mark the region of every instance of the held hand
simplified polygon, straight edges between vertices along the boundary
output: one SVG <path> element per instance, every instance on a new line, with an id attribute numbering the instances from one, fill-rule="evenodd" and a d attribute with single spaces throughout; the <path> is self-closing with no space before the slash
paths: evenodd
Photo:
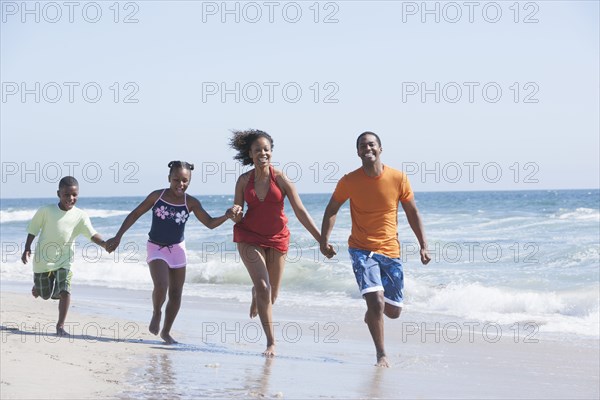
<path id="1" fill-rule="evenodd" d="M 243 212 L 242 207 L 239 205 L 234 204 L 230 209 L 228 209 L 226 213 L 227 217 L 235 221 L 237 221 L 241 219 Z"/>
<path id="2" fill-rule="evenodd" d="M 241 211 L 241 207 L 237 205 L 235 205 L 228 209 L 227 208 L 226 214 L 227 218 L 234 219 Z"/>
<path id="3" fill-rule="evenodd" d="M 334 249 L 332 245 L 328 243 L 324 243 L 326 244 L 321 244 L 320 249 L 321 253 L 326 257 L 330 259 L 337 254 Z"/>
<path id="4" fill-rule="evenodd" d="M 425 248 L 421 248 L 420 252 L 421 262 L 425 265 L 429 263 L 431 259 L 427 252 L 427 249 Z"/>
<path id="5" fill-rule="evenodd" d="M 27 264 L 31 255 L 31 250 L 25 250 L 22 255 L 21 259 L 23 263 L 23 264 Z"/>
<path id="6" fill-rule="evenodd" d="M 234 213 L 234 217 L 236 217 L 242 214 L 243 211 L 241 206 L 236 204 L 233 204 L 235 205 L 231 208 L 233 213 Z"/>
<path id="7" fill-rule="evenodd" d="M 120 242 L 120 238 L 114 237 L 110 239 L 108 239 L 105 243 L 105 249 L 110 253 L 114 251 L 119 246 Z"/>
<path id="8" fill-rule="evenodd" d="M 106 241 L 99 245 L 106 250 L 109 254 L 113 252 L 114 250 L 113 248 L 109 248 L 108 246 L 108 242 Z"/>

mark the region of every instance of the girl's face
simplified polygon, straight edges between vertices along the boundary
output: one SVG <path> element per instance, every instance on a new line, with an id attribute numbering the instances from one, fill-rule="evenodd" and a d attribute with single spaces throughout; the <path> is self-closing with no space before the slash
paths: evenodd
<path id="1" fill-rule="evenodd" d="M 64 211 L 68 211 L 72 209 L 76 203 L 78 198 L 79 190 L 79 186 L 64 186 L 60 187 L 57 193 L 60 200 L 59 203 L 59 208 Z"/>
<path id="2" fill-rule="evenodd" d="M 251 144 L 249 155 L 253 161 L 255 167 L 263 167 L 269 165 L 271 157 L 271 143 L 266 137 L 260 137 Z"/>
<path id="3" fill-rule="evenodd" d="M 183 197 L 188 187 L 191 180 L 191 171 L 187 169 L 183 168 L 176 168 L 170 173 L 168 177 L 170 184 L 170 189 L 175 196 L 179 197 Z"/>

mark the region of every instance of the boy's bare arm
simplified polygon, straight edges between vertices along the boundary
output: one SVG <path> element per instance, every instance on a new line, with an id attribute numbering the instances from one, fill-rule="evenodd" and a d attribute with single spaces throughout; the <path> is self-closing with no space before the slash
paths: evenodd
<path id="1" fill-rule="evenodd" d="M 108 250 L 106 247 L 106 243 L 99 234 L 95 234 L 89 239 L 93 242 L 106 250 Z"/>
<path id="2" fill-rule="evenodd" d="M 28 234 L 26 241 L 24 250 L 21 259 L 24 264 L 27 264 L 31 254 L 31 245 L 35 237 L 34 235 L 30 234 Z"/>

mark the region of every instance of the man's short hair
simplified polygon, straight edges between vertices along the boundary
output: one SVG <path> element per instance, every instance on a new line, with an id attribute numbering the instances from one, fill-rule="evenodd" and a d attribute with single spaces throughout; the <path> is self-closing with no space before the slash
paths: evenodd
<path id="1" fill-rule="evenodd" d="M 373 132 L 368 131 L 361 133 L 358 137 L 356 143 L 356 147 L 358 151 L 359 146 L 359 142 L 362 137 L 368 135 L 373 135 L 376 139 L 379 146 L 380 148 L 381 146 L 381 141 L 378 135 Z"/>

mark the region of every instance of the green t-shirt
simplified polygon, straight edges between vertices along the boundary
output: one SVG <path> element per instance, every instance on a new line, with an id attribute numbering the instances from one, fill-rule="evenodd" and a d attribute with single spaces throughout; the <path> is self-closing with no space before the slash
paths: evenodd
<path id="1" fill-rule="evenodd" d="M 96 234 L 89 218 L 85 212 L 75 207 L 68 211 L 61 210 L 56 203 L 43 207 L 38 210 L 29 224 L 27 230 L 29 234 L 36 236 L 40 233 L 33 257 L 33 272 L 37 273 L 53 271 L 62 268 L 69 270 L 73 261 L 75 248 L 75 240 L 80 234 L 89 239 Z"/>

